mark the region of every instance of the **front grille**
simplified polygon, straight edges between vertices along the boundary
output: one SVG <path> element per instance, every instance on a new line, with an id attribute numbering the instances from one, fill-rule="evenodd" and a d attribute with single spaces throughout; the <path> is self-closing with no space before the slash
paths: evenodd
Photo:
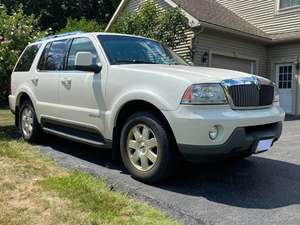
<path id="1" fill-rule="evenodd" d="M 262 85 L 259 87 L 255 84 L 250 84 L 235 85 L 228 87 L 228 92 L 230 96 L 235 107 L 241 107 L 239 108 L 248 107 L 260 107 L 272 105 L 274 96 L 274 86 L 270 85 Z"/>

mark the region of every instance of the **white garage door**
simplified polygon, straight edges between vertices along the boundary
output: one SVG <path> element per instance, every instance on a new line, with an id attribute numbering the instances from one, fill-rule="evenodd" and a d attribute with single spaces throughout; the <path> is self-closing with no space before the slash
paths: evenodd
<path id="1" fill-rule="evenodd" d="M 240 71 L 248 73 L 255 74 L 256 72 L 256 62 L 254 61 L 243 59 L 225 56 L 214 54 L 213 53 L 212 58 L 211 66 L 216 68 L 220 68 L 233 70 Z"/>

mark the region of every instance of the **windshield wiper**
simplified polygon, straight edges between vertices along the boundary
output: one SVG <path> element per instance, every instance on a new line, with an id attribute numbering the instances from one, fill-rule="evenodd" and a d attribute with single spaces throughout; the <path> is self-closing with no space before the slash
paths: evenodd
<path id="1" fill-rule="evenodd" d="M 116 60 L 116 63 L 119 64 L 157 64 L 155 63 L 150 61 L 134 60 Z"/>

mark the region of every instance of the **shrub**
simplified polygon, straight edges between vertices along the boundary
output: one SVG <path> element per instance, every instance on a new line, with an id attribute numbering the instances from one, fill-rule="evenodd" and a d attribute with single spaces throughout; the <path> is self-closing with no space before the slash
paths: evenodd
<path id="1" fill-rule="evenodd" d="M 174 8 L 163 10 L 160 9 L 154 1 L 147 1 L 141 5 L 138 10 L 130 13 L 126 13 L 119 18 L 112 28 L 113 32 L 121 33 L 138 35 L 143 36 L 157 40 L 161 41 L 170 47 L 174 49 L 181 43 L 187 39 L 186 32 L 185 32 L 188 27 L 188 20 L 181 12 L 180 8 Z"/>
<path id="2" fill-rule="evenodd" d="M 31 42 L 44 34 L 39 31 L 37 24 L 37 19 L 32 16 L 25 16 L 22 10 L 20 9 L 16 11 L 9 15 L 4 7 L 0 5 L 0 36 L 3 38 L 0 38 L 0 104 L 7 102 L 8 90 L 8 85 L 12 71 L 17 60 L 21 53 L 29 42 Z"/>
<path id="3" fill-rule="evenodd" d="M 62 33 L 75 31 L 94 32 L 98 32 L 103 31 L 103 26 L 100 24 L 95 20 L 88 20 L 84 18 L 82 18 L 78 20 L 69 18 L 67 23 L 66 27 L 59 31 L 61 32 L 58 33 Z"/>

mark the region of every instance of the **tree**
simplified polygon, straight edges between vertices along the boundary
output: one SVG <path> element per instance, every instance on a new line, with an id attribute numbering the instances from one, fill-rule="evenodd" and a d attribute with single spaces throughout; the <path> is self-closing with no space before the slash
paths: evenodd
<path id="1" fill-rule="evenodd" d="M 129 34 L 139 35 L 158 40 L 164 43 L 170 47 L 174 49 L 182 42 L 186 41 L 187 37 L 185 32 L 188 28 L 188 19 L 182 14 L 180 9 L 178 8 L 167 9 L 162 11 L 155 3 L 154 1 L 148 1 L 140 6 L 138 10 L 131 13 L 126 13 L 119 18 L 112 28 L 113 32 Z"/>
<path id="2" fill-rule="evenodd" d="M 39 28 L 37 26 L 38 21 L 35 17 L 31 16 L 24 16 L 22 9 L 16 11 L 9 15 L 4 7 L 0 5 L 0 36 L 2 36 L 2 40 L 0 43 L 0 102 L 4 103 L 7 99 L 8 91 L 8 85 L 11 73 L 16 62 L 21 53 L 28 44 L 30 42 L 44 35 L 44 33 L 39 32 Z"/>
<path id="3" fill-rule="evenodd" d="M 0 4 L 4 4 L 8 9 L 9 14 L 12 11 L 17 9 L 20 4 L 22 4 L 25 15 L 35 15 L 39 20 L 39 26 L 43 29 L 48 29 L 50 26 L 55 32 L 60 30 L 66 26 L 68 18 L 75 19 L 80 19 L 83 17 L 89 20 L 95 20 L 101 24 L 105 24 L 108 22 L 115 11 L 120 1 L 121 0 L 0 0 Z"/>
<path id="4" fill-rule="evenodd" d="M 88 20 L 84 18 L 79 19 L 73 19 L 69 18 L 67 23 L 66 27 L 61 30 L 60 31 L 59 33 L 71 32 L 74 31 L 93 32 L 98 32 L 103 31 L 104 26 L 100 24 L 95 20 Z"/>

